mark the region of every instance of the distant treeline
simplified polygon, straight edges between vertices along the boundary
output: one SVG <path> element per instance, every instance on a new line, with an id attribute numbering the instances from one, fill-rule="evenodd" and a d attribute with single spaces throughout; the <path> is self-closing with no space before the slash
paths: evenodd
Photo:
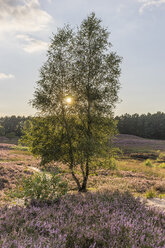
<path id="1" fill-rule="evenodd" d="M 118 116 L 114 119 L 118 120 L 118 129 L 121 134 L 128 134 L 135 135 L 146 138 L 157 139 L 165 139 L 165 113 L 159 112 L 158 112 L 154 114 L 147 113 L 149 114 L 144 114 L 140 115 L 136 114 L 131 115 L 127 114 L 120 116 Z"/>
<path id="2" fill-rule="evenodd" d="M 8 138 L 21 137 L 22 133 L 22 129 L 25 121 L 31 117 L 24 117 L 18 116 L 12 115 L 14 116 L 6 117 L 0 117 L 0 136 L 4 136 Z"/>
<path id="3" fill-rule="evenodd" d="M 128 134 L 135 135 L 146 138 L 157 139 L 165 139 L 165 113 L 161 112 L 158 112 L 154 114 L 147 113 L 149 114 L 141 114 L 143 115 L 135 114 L 131 115 L 129 114 L 125 114 L 121 116 L 118 116 L 114 119 L 118 120 L 118 127 L 119 133 L 124 134 Z M 9 138 L 20 137 L 21 137 L 22 133 L 22 129 L 25 121 L 33 117 L 16 116 L 14 115 L 12 116 L 0 117 L 0 136 L 4 136 Z"/>

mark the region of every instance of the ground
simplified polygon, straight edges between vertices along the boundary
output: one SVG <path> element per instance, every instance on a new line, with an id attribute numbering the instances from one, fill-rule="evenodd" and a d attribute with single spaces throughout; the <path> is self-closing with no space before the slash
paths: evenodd
<path id="1" fill-rule="evenodd" d="M 164 164 L 165 156 L 165 141 L 145 139 L 130 135 L 117 135 L 114 140 L 114 146 L 120 148 L 123 152 L 116 160 L 117 168 L 112 170 L 107 167 L 105 168 L 98 168 L 92 172 L 89 178 L 88 187 L 88 191 L 96 191 L 106 189 L 113 191 L 118 190 L 123 192 L 126 191 L 130 191 L 135 197 L 140 196 L 142 199 L 148 197 L 148 198 L 153 197 L 158 199 L 156 203 L 152 203 L 159 205 L 164 201 L 160 199 L 165 198 L 165 168 Z M 41 169 L 39 163 L 40 162 L 39 158 L 34 158 L 27 148 L 22 148 L 14 144 L 10 144 L 0 143 L 0 193 L 1 205 L 5 203 L 7 199 L 5 192 L 15 187 L 15 186 L 22 175 L 27 176 L 33 174 L 36 170 Z M 57 167 L 61 170 L 63 177 L 68 183 L 70 192 L 76 192 L 76 186 L 71 177 L 67 167 L 64 165 L 55 163 L 49 165 L 49 171 Z M 150 161 L 150 166 L 145 165 L 148 158 Z M 150 204 L 152 204 L 151 200 L 150 199 Z M 11 199 L 7 200 L 11 202 Z"/>
<path id="2" fill-rule="evenodd" d="M 26 207 L 25 203 L 23 199 L 13 198 L 8 194 L 9 190 L 13 191 L 22 176 L 28 177 L 35 173 L 43 173 L 44 168 L 40 167 L 40 159 L 33 157 L 26 147 L 20 147 L 8 142 L 0 144 L 0 247 L 13 248 L 43 247 L 52 248 L 120 248 L 136 248 L 140 247 L 151 248 L 165 248 L 165 183 L 165 141 L 161 141 L 149 140 L 127 135 L 120 135 L 114 138 L 114 146 L 123 149 L 116 158 L 116 162 L 111 164 L 105 163 L 100 159 L 95 170 L 91 171 L 88 183 L 88 193 L 79 193 L 66 165 L 58 163 L 52 163 L 47 166 L 46 178 L 51 170 L 57 170 L 57 168 L 64 180 L 68 182 L 69 190 L 68 194 L 47 202 L 34 200 Z M 80 172 L 77 168 L 77 174 L 80 178 Z M 35 183 L 33 190 L 38 188 Z M 100 164 L 104 165 L 104 168 L 98 166 Z M 18 189 L 21 190 L 20 183 Z"/>

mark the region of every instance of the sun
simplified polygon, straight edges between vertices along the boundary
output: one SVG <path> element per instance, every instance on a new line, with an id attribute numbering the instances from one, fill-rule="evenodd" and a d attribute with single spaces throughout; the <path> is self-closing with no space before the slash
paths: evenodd
<path id="1" fill-rule="evenodd" d="M 66 97 L 66 102 L 67 104 L 71 104 L 72 102 L 72 98 L 70 97 Z"/>

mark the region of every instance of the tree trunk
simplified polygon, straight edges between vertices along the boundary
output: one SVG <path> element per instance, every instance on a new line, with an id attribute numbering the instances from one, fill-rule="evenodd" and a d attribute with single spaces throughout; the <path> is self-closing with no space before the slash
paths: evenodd
<path id="1" fill-rule="evenodd" d="M 81 187 L 80 183 L 78 179 L 74 173 L 73 169 L 71 167 L 71 173 L 73 178 L 77 185 L 78 189 L 78 191 L 81 191 Z"/>
<path id="2" fill-rule="evenodd" d="M 89 166 L 88 161 L 87 159 L 86 165 L 86 169 L 85 176 L 83 176 L 83 182 L 81 188 L 80 187 L 79 192 L 87 192 L 87 184 L 89 173 Z"/>
<path id="3" fill-rule="evenodd" d="M 79 192 L 87 192 L 87 180 L 86 176 L 83 180 L 83 182 L 81 188 L 80 187 Z"/>

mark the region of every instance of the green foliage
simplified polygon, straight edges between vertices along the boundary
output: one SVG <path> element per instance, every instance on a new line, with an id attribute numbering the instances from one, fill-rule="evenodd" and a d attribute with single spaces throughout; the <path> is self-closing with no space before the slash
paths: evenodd
<path id="1" fill-rule="evenodd" d="M 117 169 L 117 166 L 115 158 L 111 157 L 109 161 L 109 169 L 113 170 Z"/>
<path id="2" fill-rule="evenodd" d="M 110 147 L 109 153 L 109 157 L 113 157 L 117 159 L 118 158 L 122 155 L 123 155 L 123 153 L 121 149 L 117 147 Z"/>
<path id="3" fill-rule="evenodd" d="M 153 189 L 151 189 L 147 191 L 145 195 L 147 199 L 150 199 L 156 197 L 156 191 Z"/>
<path id="4" fill-rule="evenodd" d="M 44 173 L 38 174 L 40 173 L 37 173 L 29 177 L 24 177 L 19 181 L 16 189 L 15 190 L 10 192 L 9 195 L 10 197 L 25 198 L 25 201 L 38 200 L 44 201 L 49 200 L 54 200 L 59 197 L 67 193 L 67 183 L 61 180 L 61 178 L 55 173 L 48 174 Z"/>
<path id="5" fill-rule="evenodd" d="M 160 199 L 164 199 L 165 198 L 165 194 L 160 194 L 158 196 Z"/>
<path id="6" fill-rule="evenodd" d="M 52 161 L 61 161 L 65 163 L 68 163 L 70 159 L 69 154 L 69 150 L 70 148 L 68 144 L 66 130 L 61 125 L 58 120 L 58 118 L 49 116 L 50 117 L 37 117 L 30 120 L 26 122 L 23 130 L 24 136 L 20 139 L 19 143 L 26 144 L 29 148 L 32 153 L 37 156 L 41 156 L 41 164 L 46 164 Z M 96 161 L 100 156 L 104 157 L 107 156 L 107 149 L 110 150 L 108 154 L 109 157 L 117 157 L 120 150 L 117 148 L 113 148 L 112 151 L 107 143 L 107 138 L 111 137 L 116 131 L 116 125 L 112 120 L 103 118 L 97 121 L 98 128 L 93 129 L 93 137 L 90 142 L 90 146 L 88 152 L 91 156 L 91 160 Z M 84 162 L 84 157 L 87 150 L 85 137 L 83 137 L 82 127 L 79 124 L 77 118 L 72 118 L 69 123 L 68 119 L 69 131 L 74 139 L 72 145 L 73 152 L 75 163 L 77 165 Z"/>
<path id="7" fill-rule="evenodd" d="M 165 163 L 161 163 L 159 166 L 159 168 L 161 168 L 165 169 Z"/>
<path id="8" fill-rule="evenodd" d="M 25 131 L 25 135 L 22 141 L 29 145 L 33 154 L 41 156 L 43 164 L 53 161 L 62 161 L 68 164 L 72 175 L 78 187 L 79 191 L 85 191 L 89 173 L 93 161 L 96 161 L 98 157 L 102 156 L 108 144 L 108 140 L 116 133 L 116 123 L 113 119 L 113 109 L 118 100 L 118 93 L 120 86 L 119 79 L 121 58 L 114 53 L 110 51 L 111 45 L 108 40 L 109 32 L 101 26 L 101 20 L 97 19 L 92 12 L 81 24 L 75 33 L 68 25 L 58 31 L 52 39 L 49 47 L 47 60 L 40 70 L 40 79 L 37 84 L 32 104 L 36 109 L 40 111 L 41 117 L 36 118 L 26 124 Z M 83 180 L 82 185 L 76 176 L 75 171 L 76 165 L 81 167 Z M 70 96 L 70 103 L 66 100 Z"/>
<path id="9" fill-rule="evenodd" d="M 101 163 L 100 162 L 100 167 L 101 167 L 112 170 L 116 170 L 117 168 L 116 159 L 114 157 L 110 157 L 112 158 L 106 159 Z"/>
<path id="10" fill-rule="evenodd" d="M 14 116 L 15 115 L 8 117 L 9 116 L 1 117 L 0 118 L 0 136 L 6 136 L 8 138 L 21 137 L 22 133 L 23 123 L 24 125 L 25 120 L 29 119 L 29 117 L 19 116 Z"/>
<path id="11" fill-rule="evenodd" d="M 145 161 L 145 165 L 149 167 L 153 167 L 152 163 L 150 159 L 148 159 Z"/>
<path id="12" fill-rule="evenodd" d="M 104 150 L 103 148 L 103 156 L 99 158 L 97 158 L 94 162 L 93 160 L 93 164 L 95 171 L 98 168 L 104 168 L 114 170 L 118 169 L 117 168 L 116 160 L 122 153 L 122 152 L 119 148 L 113 147 L 111 147 L 111 145 L 106 146 Z"/>
<path id="13" fill-rule="evenodd" d="M 5 134 L 5 128 L 4 127 L 0 125 L 0 136 L 4 136 Z"/>
<path id="14" fill-rule="evenodd" d="M 135 135 L 146 138 L 157 139 L 165 139 L 165 113 L 159 112 L 158 112 L 154 114 L 147 113 L 149 114 L 143 114 L 141 115 L 137 114 L 129 115 L 131 114 L 126 114 L 121 116 L 117 116 L 116 119 L 117 121 L 118 119 L 118 124 L 119 132 L 123 134 L 130 134 Z"/>

